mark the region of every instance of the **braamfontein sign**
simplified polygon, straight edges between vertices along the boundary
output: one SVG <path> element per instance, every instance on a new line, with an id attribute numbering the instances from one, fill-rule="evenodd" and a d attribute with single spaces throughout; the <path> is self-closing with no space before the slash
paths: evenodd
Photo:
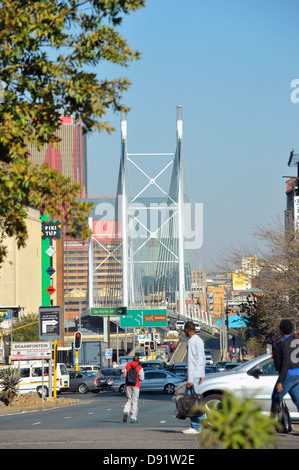
<path id="1" fill-rule="evenodd" d="M 15 361 L 18 360 L 32 360 L 51 359 L 51 342 L 12 342 L 11 349 L 11 360 Z"/>

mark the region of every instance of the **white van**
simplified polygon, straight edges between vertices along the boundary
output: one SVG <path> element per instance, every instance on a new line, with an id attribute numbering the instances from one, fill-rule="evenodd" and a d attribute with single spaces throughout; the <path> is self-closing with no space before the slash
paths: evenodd
<path id="1" fill-rule="evenodd" d="M 179 319 L 176 323 L 175 327 L 177 331 L 182 331 L 184 330 L 185 322 L 180 320 Z"/>
<path id="2" fill-rule="evenodd" d="M 22 395 L 31 392 L 37 392 L 41 397 L 43 393 L 45 396 L 49 396 L 49 368 L 48 364 L 44 364 L 44 379 L 42 376 L 42 366 L 40 363 L 32 364 L 23 364 L 21 363 L 19 367 L 16 363 L 10 366 L 3 366 L 6 367 L 12 367 L 20 370 L 20 374 L 21 378 L 20 382 L 18 386 L 19 393 Z M 58 394 L 69 389 L 69 375 L 65 364 L 61 363 L 57 363 L 57 382 L 56 388 Z M 52 376 L 52 392 L 54 387 L 53 381 L 54 373 L 53 371 Z M 43 381 L 44 383 L 44 389 L 43 386 Z"/>
<path id="3" fill-rule="evenodd" d="M 80 365 L 79 368 L 79 370 L 91 372 L 96 374 L 100 374 L 101 371 L 99 366 L 97 365 Z"/>

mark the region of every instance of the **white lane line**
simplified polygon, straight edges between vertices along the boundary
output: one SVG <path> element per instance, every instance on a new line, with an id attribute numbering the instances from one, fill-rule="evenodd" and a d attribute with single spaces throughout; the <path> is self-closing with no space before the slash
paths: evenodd
<path id="1" fill-rule="evenodd" d="M 88 412 L 89 416 L 90 415 L 94 414 L 94 412 Z"/>
<path id="2" fill-rule="evenodd" d="M 73 417 L 69 416 L 65 416 L 67 417 L 64 417 L 64 419 L 71 419 Z"/>
<path id="3" fill-rule="evenodd" d="M 35 422 L 37 423 L 32 423 L 32 426 L 38 425 L 43 423 L 41 422 Z"/>

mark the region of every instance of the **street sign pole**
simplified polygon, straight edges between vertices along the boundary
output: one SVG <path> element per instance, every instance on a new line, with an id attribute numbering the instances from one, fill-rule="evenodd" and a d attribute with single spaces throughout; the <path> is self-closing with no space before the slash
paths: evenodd
<path id="1" fill-rule="evenodd" d="M 57 397 L 57 340 L 54 340 L 54 381 L 53 394 L 53 398 L 56 399 Z"/>
<path id="2" fill-rule="evenodd" d="M 108 349 L 110 349 L 111 342 L 110 339 L 110 316 L 108 316 L 107 321 L 108 338 Z M 110 369 L 111 364 L 111 360 L 109 356 L 108 361 L 108 366 Z"/>

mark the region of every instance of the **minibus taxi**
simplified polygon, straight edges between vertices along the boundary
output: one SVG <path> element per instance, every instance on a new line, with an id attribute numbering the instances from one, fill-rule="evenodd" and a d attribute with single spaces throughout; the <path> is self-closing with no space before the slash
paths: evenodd
<path id="1" fill-rule="evenodd" d="M 49 366 L 47 362 L 43 369 L 42 364 L 38 363 L 28 364 L 21 363 L 19 364 L 13 364 L 10 366 L 3 366 L 6 367 L 13 367 L 20 370 L 20 381 L 17 387 L 18 391 L 21 395 L 31 392 L 37 392 L 41 396 L 49 396 Z M 69 389 L 69 375 L 65 363 L 57 363 L 57 375 L 56 388 L 58 394 Z M 54 380 L 54 373 L 52 369 L 52 392 L 54 388 L 53 378 Z M 1 387 L 1 380 L 0 382 L 0 389 Z"/>

